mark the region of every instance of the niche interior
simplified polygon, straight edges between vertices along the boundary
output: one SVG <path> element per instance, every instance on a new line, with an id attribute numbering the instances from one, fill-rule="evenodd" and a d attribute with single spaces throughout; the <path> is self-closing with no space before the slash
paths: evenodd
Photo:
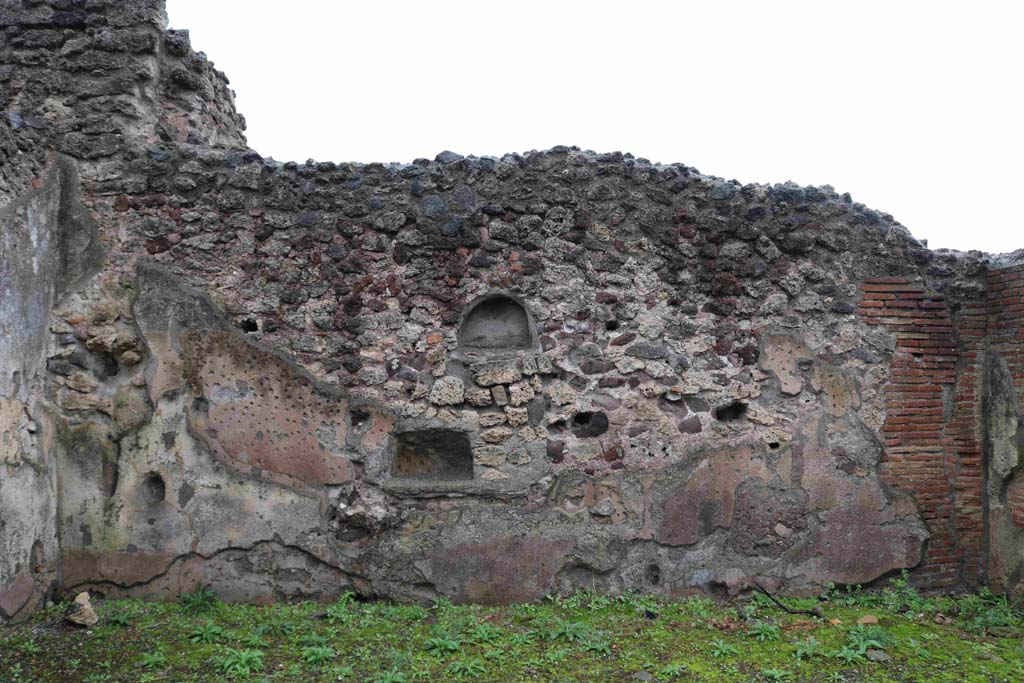
<path id="1" fill-rule="evenodd" d="M 481 298 L 470 306 L 459 329 L 458 338 L 460 348 L 493 352 L 502 351 L 531 350 L 534 346 L 534 335 L 530 318 L 524 306 L 513 298 L 503 294 L 493 294 Z"/>
<path id="2" fill-rule="evenodd" d="M 463 431 L 435 428 L 400 433 L 396 435 L 396 447 L 392 467 L 392 475 L 397 478 L 446 481 L 473 479 L 473 457 L 468 435 Z"/>

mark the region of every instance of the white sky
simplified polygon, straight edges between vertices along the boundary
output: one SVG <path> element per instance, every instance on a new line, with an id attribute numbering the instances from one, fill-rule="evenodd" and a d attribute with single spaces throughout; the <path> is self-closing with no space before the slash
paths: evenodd
<path id="1" fill-rule="evenodd" d="M 386 0 L 167 0 L 171 27 L 190 29 L 193 44 L 229 76 L 254 150 L 280 160 L 409 161 L 445 150 L 484 156 L 571 144 L 601 152 L 618 150 L 656 161 L 685 163 L 707 173 L 748 182 L 828 184 L 873 208 L 890 213 L 930 246 L 1005 252 L 1024 247 L 1024 212 L 1019 210 L 1024 165 L 1024 2 L 814 1 L 810 2 L 527 0 Z"/>

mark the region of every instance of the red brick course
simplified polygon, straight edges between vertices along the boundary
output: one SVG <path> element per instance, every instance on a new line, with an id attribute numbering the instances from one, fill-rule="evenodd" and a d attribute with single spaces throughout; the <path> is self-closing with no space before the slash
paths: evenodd
<path id="1" fill-rule="evenodd" d="M 869 324 L 884 325 L 896 334 L 896 344 L 886 396 L 887 417 L 883 429 L 885 451 L 882 462 L 882 477 L 889 485 L 912 494 L 931 535 L 922 565 L 914 572 L 918 584 L 931 587 L 954 585 L 969 576 L 976 576 L 985 542 L 980 477 L 981 455 L 975 389 L 979 375 L 976 344 L 985 335 L 986 307 L 965 308 L 953 319 L 943 296 L 929 291 L 922 284 L 899 278 L 878 278 L 863 283 L 859 312 Z"/>
<path id="2" fill-rule="evenodd" d="M 1024 275 L 1024 266 L 991 270 L 987 277 L 988 293 L 985 300 L 964 302 L 952 313 L 943 295 L 928 290 L 924 284 L 904 278 L 874 278 L 863 283 L 858 313 L 869 324 L 885 326 L 897 335 L 886 399 L 887 418 L 883 426 L 884 448 L 882 476 L 890 486 L 913 494 L 931 535 L 922 565 L 913 572 L 919 586 L 938 587 L 963 583 L 975 585 L 983 580 L 985 549 L 984 462 L 981 429 L 981 392 L 983 351 L 987 348 L 1003 357 L 1009 366 L 1020 400 L 1024 403 Z M 1024 484 L 1009 496 L 1015 524 L 1024 526 Z"/>

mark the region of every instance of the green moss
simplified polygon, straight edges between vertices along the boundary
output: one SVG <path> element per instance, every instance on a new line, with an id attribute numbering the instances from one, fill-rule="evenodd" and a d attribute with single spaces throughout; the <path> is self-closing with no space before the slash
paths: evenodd
<path id="1" fill-rule="evenodd" d="M 643 597 L 611 598 L 587 595 L 508 607 L 454 606 L 442 601 L 431 607 L 357 602 L 349 596 L 329 607 L 307 602 L 263 607 L 212 602 L 197 610 L 166 602 L 99 601 L 100 625 L 90 630 L 69 630 L 62 625 L 59 609 L 46 611 L 32 623 L 0 631 L 0 682 L 77 682 L 169 680 L 194 683 L 229 680 L 282 681 L 364 681 L 386 683 L 445 680 L 586 682 L 622 681 L 643 670 L 659 681 L 786 681 L 959 682 L 1024 681 L 1024 620 L 991 594 L 937 602 L 920 611 L 907 611 L 904 600 L 838 595 L 820 604 L 825 620 L 787 614 L 760 600 L 725 607 L 700 599 L 662 602 Z M 229 673 L 246 662 L 260 666 L 249 675 Z M 954 622 L 936 623 L 938 604 Z M 778 628 L 778 638 L 758 639 L 757 633 L 775 632 L 765 624 Z M 196 638 L 196 632 L 215 630 L 218 638 Z M 871 614 L 879 623 L 858 625 L 858 619 Z"/>
<path id="2" fill-rule="evenodd" d="M 117 446 L 108 427 L 91 422 L 86 422 L 79 425 L 70 425 L 62 420 L 56 420 L 55 440 L 58 451 L 80 467 L 87 467 L 91 464 L 102 460 L 117 463 L 119 455 Z"/>

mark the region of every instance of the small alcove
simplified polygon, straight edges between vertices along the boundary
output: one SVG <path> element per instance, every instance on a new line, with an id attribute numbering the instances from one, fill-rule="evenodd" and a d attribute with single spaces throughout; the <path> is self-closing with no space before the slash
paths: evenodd
<path id="1" fill-rule="evenodd" d="M 518 301 L 510 296 L 500 293 L 495 293 L 479 298 L 468 307 L 463 317 L 458 333 L 458 343 L 460 349 L 493 352 L 524 350 L 534 349 L 535 337 L 531 318 L 525 307 Z"/>
<path id="2" fill-rule="evenodd" d="M 145 475 L 142 484 L 142 491 L 145 502 L 150 505 L 155 505 L 164 501 L 166 496 L 166 485 L 162 476 L 156 472 L 150 472 Z"/>
<path id="3" fill-rule="evenodd" d="M 742 419 L 747 413 L 748 405 L 741 401 L 732 401 L 731 403 L 716 407 L 713 412 L 716 420 L 723 422 L 737 421 Z"/>
<path id="4" fill-rule="evenodd" d="M 473 457 L 468 435 L 463 431 L 435 428 L 398 433 L 395 437 L 396 441 L 395 453 L 392 464 L 392 475 L 397 478 L 438 481 L 469 480 L 473 479 Z"/>
<path id="5" fill-rule="evenodd" d="M 602 411 L 581 411 L 574 415 L 572 421 L 572 428 L 575 435 L 579 438 L 595 437 L 603 434 L 608 430 L 609 422 L 607 415 Z"/>

